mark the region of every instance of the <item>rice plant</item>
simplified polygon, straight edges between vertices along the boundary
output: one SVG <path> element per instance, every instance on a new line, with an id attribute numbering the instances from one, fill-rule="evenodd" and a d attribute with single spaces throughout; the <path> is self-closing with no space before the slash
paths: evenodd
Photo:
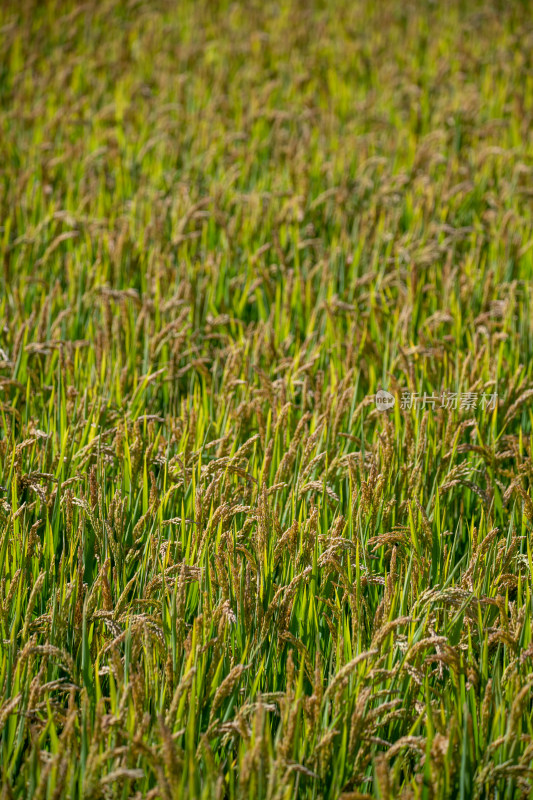
<path id="1" fill-rule="evenodd" d="M 529 2 L 348 2 L 184 0 L 4 0 L 0 9 L 0 777 L 3 798 L 308 800 L 533 798 L 533 297 L 533 5 Z"/>

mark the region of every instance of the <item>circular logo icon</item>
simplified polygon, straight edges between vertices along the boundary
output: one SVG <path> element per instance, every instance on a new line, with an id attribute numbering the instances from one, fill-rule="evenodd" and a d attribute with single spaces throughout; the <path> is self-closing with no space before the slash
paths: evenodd
<path id="1" fill-rule="evenodd" d="M 388 410 L 394 406 L 396 401 L 394 395 L 383 389 L 381 389 L 376 392 L 375 396 L 375 400 L 376 406 L 379 411 L 384 411 Z"/>

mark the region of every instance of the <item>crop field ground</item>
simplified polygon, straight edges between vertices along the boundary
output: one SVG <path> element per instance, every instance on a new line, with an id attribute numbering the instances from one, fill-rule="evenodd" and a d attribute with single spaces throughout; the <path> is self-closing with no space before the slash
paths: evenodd
<path id="1" fill-rule="evenodd" d="M 303 2 L 3 0 L 0 11 L 0 799 L 308 800 L 533 798 L 533 4 L 529 2 Z M 388 409 L 375 404 L 378 390 L 390 392 Z"/>

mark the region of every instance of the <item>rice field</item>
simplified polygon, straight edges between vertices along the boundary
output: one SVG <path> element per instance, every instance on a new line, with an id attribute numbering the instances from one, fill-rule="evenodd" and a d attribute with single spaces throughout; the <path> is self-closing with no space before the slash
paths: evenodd
<path id="1" fill-rule="evenodd" d="M 533 4 L 529 2 L 410 2 L 163 0 L 3 0 L 0 12 L 0 798 L 162 800 L 416 800 L 533 798 Z"/>

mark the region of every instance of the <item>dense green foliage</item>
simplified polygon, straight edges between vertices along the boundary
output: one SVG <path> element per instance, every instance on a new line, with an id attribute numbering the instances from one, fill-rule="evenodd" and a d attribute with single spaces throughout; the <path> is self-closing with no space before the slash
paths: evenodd
<path id="1" fill-rule="evenodd" d="M 4 798 L 352 798 L 532 798 L 533 318 L 533 147 L 533 10 L 530 3 L 321 2 L 89 2 L 9 1 L 0 8 L 0 776 Z M 396 396 L 394 409 L 378 411 L 373 396 L 382 387 Z M 459 403 L 441 403 L 442 392 L 459 393 Z M 409 409 L 404 393 L 419 393 Z"/>

